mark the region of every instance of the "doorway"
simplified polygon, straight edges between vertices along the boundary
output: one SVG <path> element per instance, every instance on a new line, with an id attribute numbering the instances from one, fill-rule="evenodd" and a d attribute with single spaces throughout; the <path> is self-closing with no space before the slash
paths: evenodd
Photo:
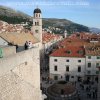
<path id="1" fill-rule="evenodd" d="M 66 75 L 66 81 L 69 81 L 70 76 L 68 75 Z"/>

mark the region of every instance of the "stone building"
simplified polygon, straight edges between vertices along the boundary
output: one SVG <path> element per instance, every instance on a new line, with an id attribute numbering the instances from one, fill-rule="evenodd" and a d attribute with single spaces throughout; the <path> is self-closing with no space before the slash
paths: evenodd
<path id="1" fill-rule="evenodd" d="M 85 46 L 86 62 L 86 72 L 85 70 L 86 78 L 89 80 L 98 81 L 98 76 L 99 72 L 98 68 L 100 65 L 100 43 L 92 43 L 89 45 Z"/>
<path id="2" fill-rule="evenodd" d="M 90 81 L 98 82 L 98 76 L 99 72 L 97 67 L 100 66 L 100 43 L 98 42 L 99 43 L 84 42 L 84 41 L 80 39 L 78 40 L 77 38 L 77 40 L 73 38 L 73 40 L 71 39 L 66 39 L 60 42 L 59 41 L 59 45 L 58 49 L 57 49 L 48 57 L 50 58 L 49 61 L 50 77 L 51 78 L 57 80 L 75 81 L 85 80 Z"/>
<path id="3" fill-rule="evenodd" d="M 49 62 L 50 74 L 50 78 L 54 79 L 55 80 L 59 80 L 74 81 L 78 81 L 76 80 L 80 81 L 84 76 L 85 68 L 85 59 L 84 52 L 84 48 L 80 47 L 70 46 L 65 47 L 67 48 L 60 48 L 54 51 L 50 56 Z"/>

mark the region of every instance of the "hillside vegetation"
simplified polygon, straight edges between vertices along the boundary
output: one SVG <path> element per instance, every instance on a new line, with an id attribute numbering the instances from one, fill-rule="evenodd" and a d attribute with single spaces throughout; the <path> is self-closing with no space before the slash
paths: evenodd
<path id="1" fill-rule="evenodd" d="M 85 31 L 85 32 L 89 32 L 89 28 L 83 25 L 78 24 L 66 19 L 49 18 L 43 18 L 43 28 L 47 29 L 53 32 L 53 33 L 62 34 L 66 28 L 66 30 L 67 30 L 70 35 L 71 33 L 76 31 L 80 32 Z M 18 11 L 15 10 L 7 7 L 1 6 L 0 7 L 0 20 L 2 20 L 12 24 L 17 24 L 29 22 L 28 23 L 27 27 L 26 25 L 25 27 L 28 29 L 30 29 L 32 25 L 32 17 L 22 12 Z"/>

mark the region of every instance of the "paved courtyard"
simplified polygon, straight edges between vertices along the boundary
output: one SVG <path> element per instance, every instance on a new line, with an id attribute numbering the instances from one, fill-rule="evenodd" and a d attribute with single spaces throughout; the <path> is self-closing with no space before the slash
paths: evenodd
<path id="1" fill-rule="evenodd" d="M 80 82 L 76 82 L 75 86 L 76 84 L 76 88 L 78 92 L 78 94 L 80 99 L 78 100 L 97 100 L 97 86 L 98 84 L 97 83 L 91 84 L 84 84 Z M 46 94 L 46 91 L 49 86 L 55 83 L 55 81 L 50 81 L 49 78 L 49 73 L 48 69 L 49 71 L 48 66 L 49 63 L 48 58 L 45 57 L 46 60 L 44 61 L 43 59 L 43 64 L 41 72 L 41 87 L 43 94 Z"/>
<path id="2" fill-rule="evenodd" d="M 78 94 L 80 98 L 79 100 L 97 100 L 97 83 L 91 84 L 84 84 L 80 82 L 77 82 L 76 84 L 76 88 L 78 92 Z M 41 88 L 43 92 L 43 94 L 46 94 L 46 89 L 51 85 L 56 82 L 54 81 L 49 81 L 48 78 L 48 74 L 49 76 L 48 72 L 43 71 L 41 75 Z"/>

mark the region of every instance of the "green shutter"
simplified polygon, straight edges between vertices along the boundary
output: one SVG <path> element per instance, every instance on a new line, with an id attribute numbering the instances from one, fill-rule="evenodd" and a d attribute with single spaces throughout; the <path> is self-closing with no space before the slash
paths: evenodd
<path id="1" fill-rule="evenodd" d="M 0 49 L 0 58 L 4 57 L 3 56 L 3 51 L 1 47 Z"/>
<path id="2" fill-rule="evenodd" d="M 96 71 L 96 74 L 99 74 L 99 71 Z"/>

